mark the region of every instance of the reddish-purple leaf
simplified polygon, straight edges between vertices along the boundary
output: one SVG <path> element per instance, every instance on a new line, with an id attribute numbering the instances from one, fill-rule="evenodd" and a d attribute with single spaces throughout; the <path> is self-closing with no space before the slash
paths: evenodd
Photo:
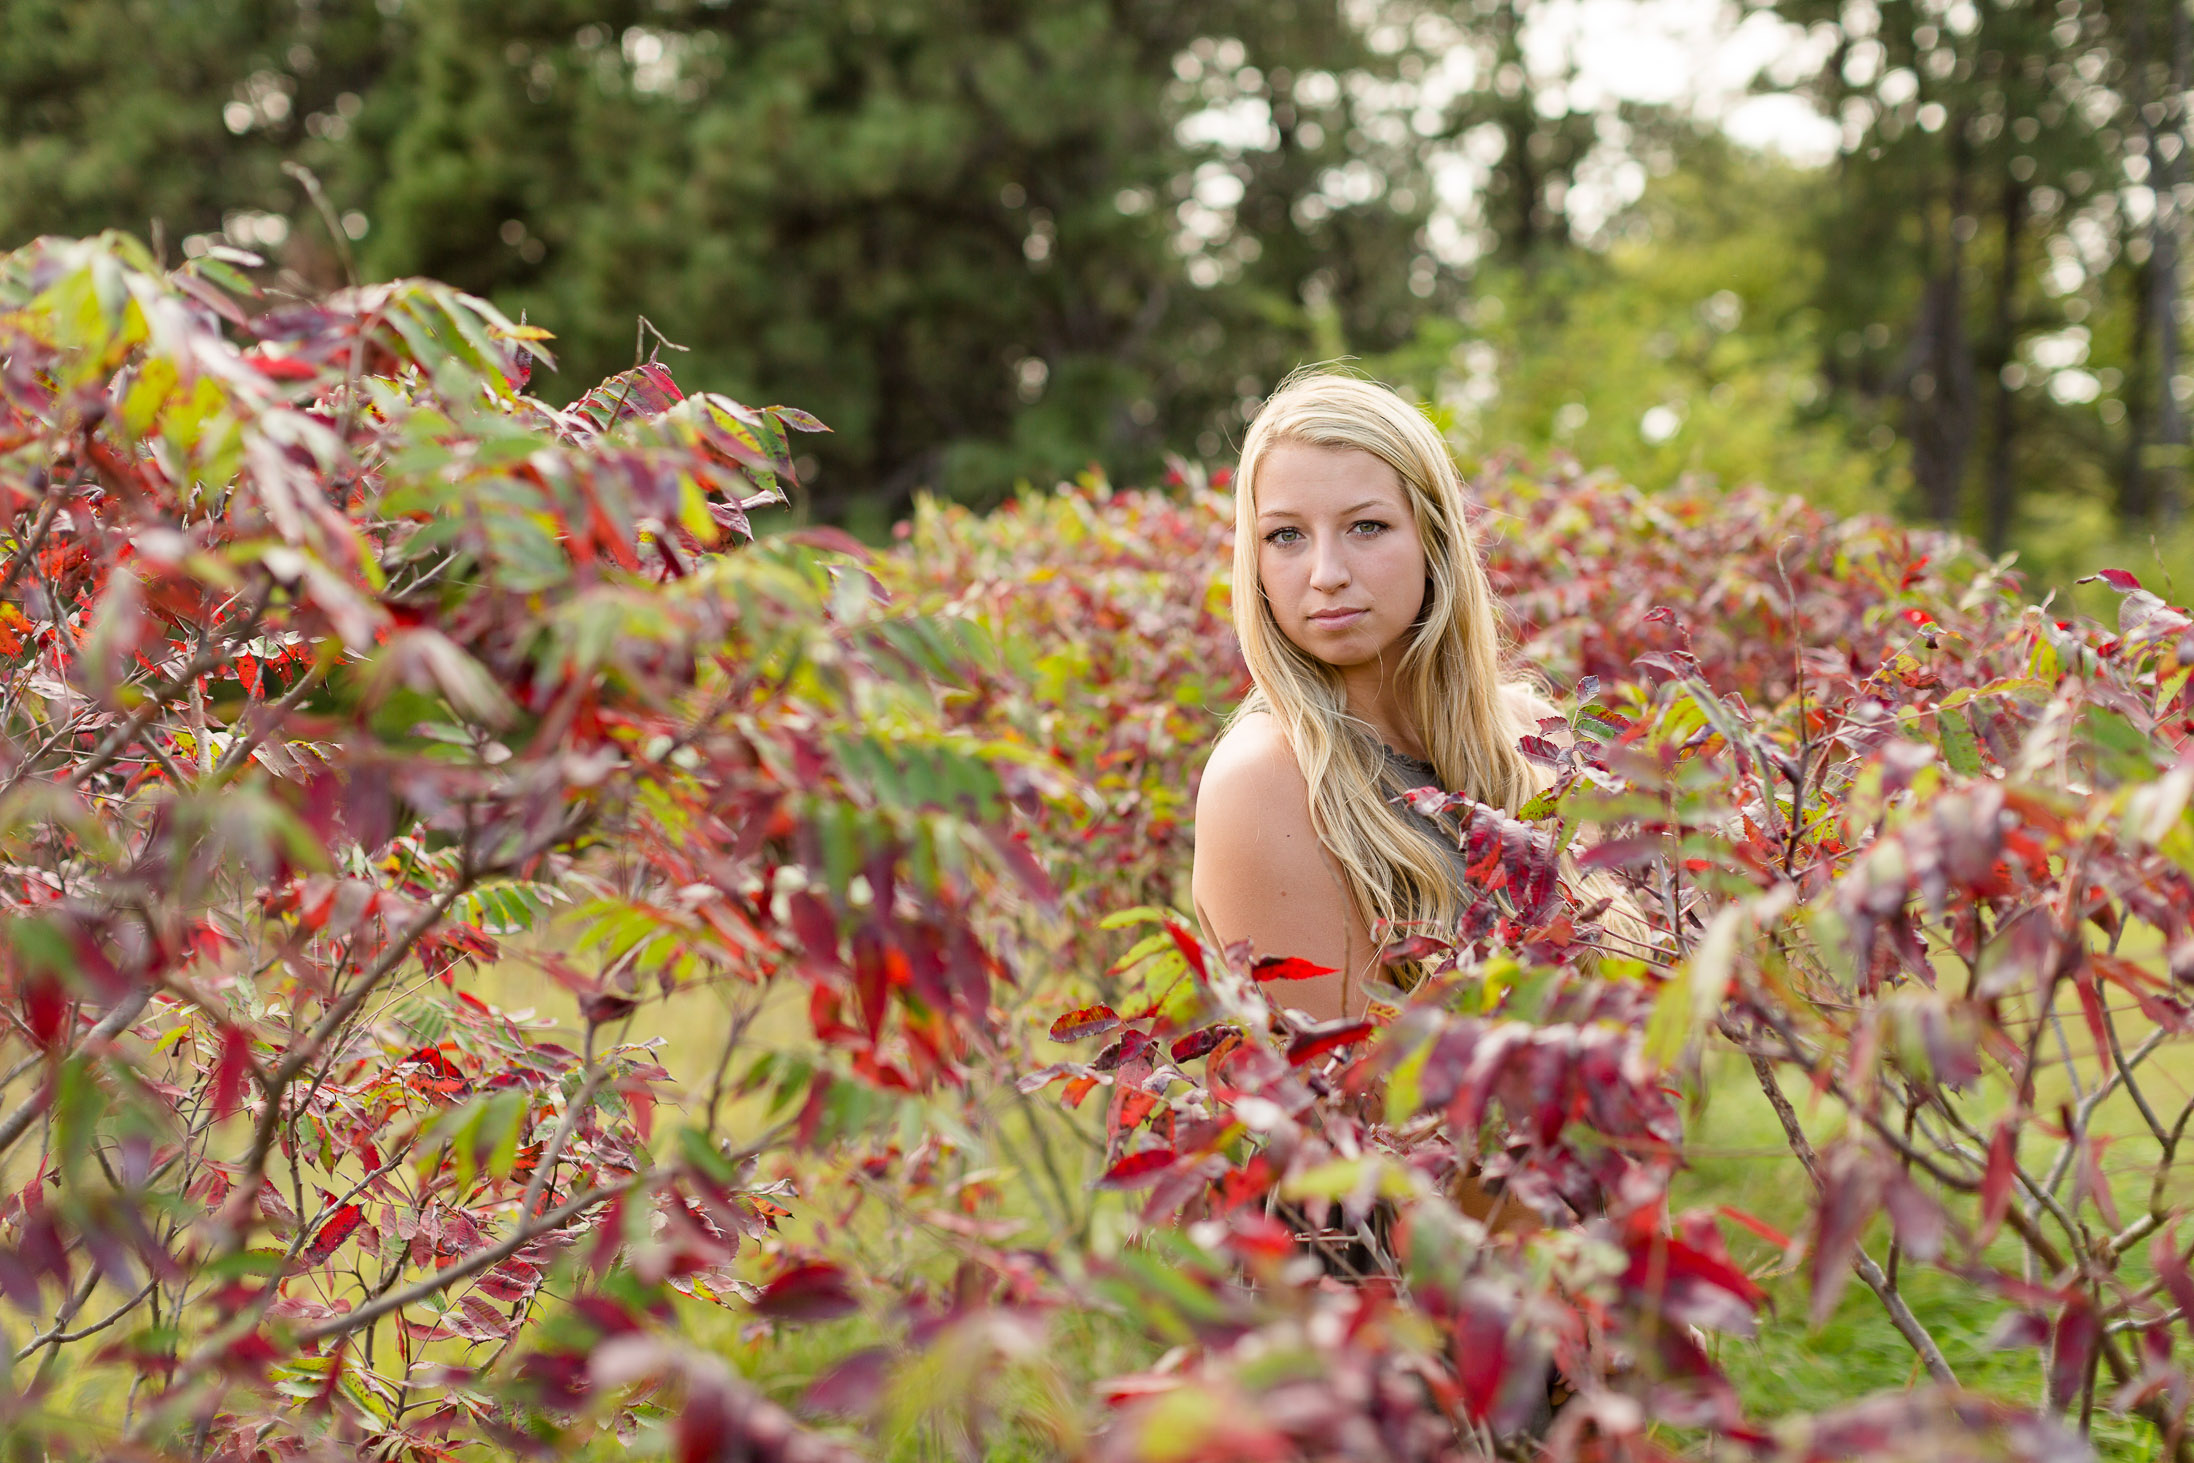
<path id="1" fill-rule="evenodd" d="M 830 525 L 813 525 L 785 533 L 782 537 L 784 541 L 797 543 L 829 552 L 841 553 L 865 563 L 875 559 L 875 551 L 843 530 Z"/>
<path id="2" fill-rule="evenodd" d="M 2152 1242 L 2150 1256 L 2157 1276 L 2162 1280 L 2178 1311 L 2181 1325 L 2194 1337 L 2194 1278 L 2178 1245 L 2176 1221 L 2163 1228 Z"/>
<path id="3" fill-rule="evenodd" d="M 1124 1063 L 1140 1057 L 1154 1045 L 1153 1039 L 1141 1030 L 1129 1029 L 1113 1044 L 1100 1053 L 1090 1064 L 1092 1069 L 1099 1072 L 1113 1071 Z"/>
<path id="4" fill-rule="evenodd" d="M 1049 1029 L 1049 1038 L 1055 1042 L 1072 1042 L 1110 1033 L 1122 1025 L 1116 1011 L 1107 1005 L 1099 1004 L 1072 1011 L 1056 1019 Z"/>
<path id="5" fill-rule="evenodd" d="M 2053 1327 L 2047 1390 L 2049 1406 L 2061 1410 L 2069 1408 L 2083 1391 L 2092 1354 L 2102 1331 L 2086 1291 L 2076 1285 L 2067 1288 L 2065 1304 Z"/>
<path id="6" fill-rule="evenodd" d="M 1056 905 L 1058 897 L 1055 884 L 1030 849 L 1025 832 L 985 828 L 984 835 L 1001 857 L 1024 891 L 1038 904 L 1047 910 Z"/>
<path id="7" fill-rule="evenodd" d="M 1931 1262 L 1941 1255 L 1948 1222 L 1940 1205 L 1899 1168 L 1891 1168 L 1885 1177 L 1884 1200 L 1895 1235 L 1900 1245 L 1917 1260 Z"/>
<path id="8" fill-rule="evenodd" d="M 632 997 L 608 991 L 594 991 L 581 994 L 578 998 L 579 1012 L 590 1027 L 624 1019 L 638 1009 L 640 1002 Z"/>
<path id="9" fill-rule="evenodd" d="M 1879 1208 L 1882 1183 L 1873 1154 L 1862 1148 L 1847 1144 L 1826 1154 L 1821 1167 L 1822 1192 L 1818 1202 L 1812 1269 L 1811 1315 L 1815 1326 L 1823 1325 L 1833 1312 L 1851 1273 L 1850 1259 L 1863 1227 Z"/>
<path id="10" fill-rule="evenodd" d="M 825 1262 L 808 1262 L 793 1265 L 765 1284 L 753 1304 L 756 1311 L 772 1319 L 798 1322 L 832 1320 L 851 1314 L 859 1307 L 842 1268 Z"/>
<path id="11" fill-rule="evenodd" d="M 2051 1328 L 2046 1316 L 2030 1310 L 2006 1311 L 1992 1329 L 1984 1344 L 1990 1350 L 2038 1348 L 2049 1340 Z"/>
<path id="12" fill-rule="evenodd" d="M 887 1381 L 893 1357 L 889 1348 L 872 1347 L 857 1351 L 844 1358 L 809 1386 L 800 1400 L 800 1409 L 811 1414 L 847 1418 L 864 1417 L 873 1411 Z"/>
<path id="13" fill-rule="evenodd" d="M 495 1267 L 482 1277 L 478 1285 L 480 1292 L 493 1299 L 508 1303 L 526 1299 L 539 1288 L 543 1275 L 541 1270 L 528 1262 L 514 1257 Z"/>
<path id="14" fill-rule="evenodd" d="M 1232 1028 L 1225 1025 L 1213 1025 L 1204 1027 L 1181 1036 L 1172 1043 L 1170 1051 L 1173 1060 L 1177 1063 L 1183 1063 L 1204 1056 L 1216 1048 Z"/>
<path id="15" fill-rule="evenodd" d="M 1448 942 L 1424 934 L 1414 934 L 1387 946 L 1380 952 L 1383 963 L 1390 965 L 1420 961 L 1439 955 L 1451 953 L 1455 947 Z"/>
<path id="16" fill-rule="evenodd" d="M 1565 756 L 1563 750 L 1544 738 L 1537 736 L 1524 736 L 1519 739 L 1517 745 L 1526 757 L 1550 765 L 1559 765 Z"/>
<path id="17" fill-rule="evenodd" d="M 1342 1020 L 1316 1025 L 1300 1032 L 1290 1044 L 1287 1056 L 1291 1066 L 1300 1066 L 1338 1049 L 1364 1040 L 1377 1028 L 1368 1020 Z"/>
<path id="18" fill-rule="evenodd" d="M 1578 859 L 1578 867 L 1584 871 L 1625 868 L 1647 862 L 1660 855 L 1666 846 L 1666 840 L 1660 836 L 1647 834 L 1608 839 L 1594 845 Z"/>

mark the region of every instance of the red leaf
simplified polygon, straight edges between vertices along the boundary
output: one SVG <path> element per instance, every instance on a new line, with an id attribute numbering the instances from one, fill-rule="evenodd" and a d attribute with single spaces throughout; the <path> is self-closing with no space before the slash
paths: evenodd
<path id="1" fill-rule="evenodd" d="M 1122 1088 L 1117 1090 L 1117 1099 L 1111 1117 L 1110 1128 L 1114 1135 L 1131 1130 L 1140 1125 L 1158 1105 L 1158 1098 L 1138 1089 Z"/>
<path id="2" fill-rule="evenodd" d="M 1768 1243 L 1786 1251 L 1792 1247 L 1793 1241 L 1779 1230 L 1753 1215 L 1728 1204 L 1717 1206 L 1717 1212 L 1723 1217 L 1739 1225 Z"/>
<path id="3" fill-rule="evenodd" d="M 59 1037 L 66 1022 L 68 1001 L 59 981 L 48 971 L 41 969 L 26 974 L 21 983 L 21 996 L 25 1023 L 40 1046 L 51 1047 Z"/>
<path id="4" fill-rule="evenodd" d="M 1298 957 L 1265 956 L 1257 959 L 1253 964 L 1251 973 L 1254 979 L 1260 982 L 1279 980 L 1307 980 L 1335 974 L 1335 968 L 1321 966 Z"/>
<path id="5" fill-rule="evenodd" d="M 525 1299 L 538 1289 L 542 1278 L 542 1271 L 532 1264 L 514 1257 L 497 1266 L 481 1278 L 478 1288 L 482 1293 L 496 1300 L 514 1302 Z"/>
<path id="6" fill-rule="evenodd" d="M 1207 971 L 1201 944 L 1194 935 L 1176 922 L 1167 920 L 1166 928 L 1194 975 L 1200 980 L 1207 979 Z"/>
<path id="7" fill-rule="evenodd" d="M 1141 1187 L 1156 1181 L 1157 1177 L 1176 1163 L 1178 1156 L 1170 1147 L 1142 1151 L 1123 1158 L 1109 1168 L 1097 1183 L 1099 1187 L 1109 1189 L 1127 1189 Z"/>
<path id="8" fill-rule="evenodd" d="M 1994 1235 L 2008 1207 L 2014 1182 L 2014 1133 L 2011 1119 L 2006 1119 L 1997 1123 L 1990 1142 L 1984 1174 L 1980 1187 L 1981 1211 L 1979 1232 L 1976 1238 L 1976 1247 L 1985 1246 Z"/>
<path id="9" fill-rule="evenodd" d="M 1288 1059 L 1291 1065 L 1300 1066 L 1337 1049 L 1360 1041 L 1371 1035 L 1376 1028 L 1369 1020 L 1343 1021 L 1323 1023 L 1301 1032 L 1289 1046 Z"/>
<path id="10" fill-rule="evenodd" d="M 293 356 L 272 356 L 251 354 L 244 357 L 246 363 L 268 378 L 278 380 L 313 380 L 318 374 L 318 370 L 308 362 L 300 360 Z"/>
<path id="11" fill-rule="evenodd" d="M 325 1262 L 363 1222 L 362 1207 L 354 1203 L 339 1208 L 321 1227 L 300 1256 L 301 1264 L 315 1266 Z"/>
<path id="12" fill-rule="evenodd" d="M 1282 1259 L 1296 1252 L 1296 1242 L 1292 1230 L 1266 1214 L 1251 1210 L 1236 1213 L 1228 1219 L 1228 1244 L 1239 1253 L 1266 1259 Z"/>
<path id="13" fill-rule="evenodd" d="M 1214 1025 L 1198 1029 L 1175 1040 L 1170 1049 L 1172 1059 L 1177 1063 L 1183 1063 L 1205 1055 L 1217 1047 L 1231 1028 L 1223 1025 Z"/>
<path id="14" fill-rule="evenodd" d="M 1154 1045 L 1153 1039 L 1143 1031 L 1130 1029 L 1121 1038 L 1092 1060 L 1091 1067 L 1095 1071 L 1108 1072 L 1141 1056 Z"/>
<path id="15" fill-rule="evenodd" d="M 843 968 L 838 952 L 839 939 L 838 922 L 830 907 L 813 893 L 804 891 L 792 896 L 787 904 L 793 929 L 808 958 L 824 968 L 835 971 Z"/>
<path id="16" fill-rule="evenodd" d="M 224 1119 L 239 1110 L 252 1065 L 249 1034 L 241 1028 L 229 1027 L 222 1030 L 220 1050 L 211 1076 L 210 1101 L 217 1118 Z"/>
<path id="17" fill-rule="evenodd" d="M 1121 1023 L 1115 1011 L 1107 1005 L 1099 1004 L 1072 1011 L 1056 1019 L 1049 1029 L 1049 1038 L 1055 1042 L 1071 1042 L 1106 1034 L 1117 1029 Z"/>
<path id="18" fill-rule="evenodd" d="M 2082 584 L 2099 580 L 2113 589 L 2122 593 L 2138 590 L 2142 587 L 2139 579 L 2130 572 L 2119 569 L 2105 569 L 2077 581 Z"/>
<path id="19" fill-rule="evenodd" d="M 756 1311 L 773 1319 L 800 1322 L 838 1319 L 859 1309 L 842 1268 L 821 1261 L 793 1265 L 766 1284 L 753 1304 Z"/>

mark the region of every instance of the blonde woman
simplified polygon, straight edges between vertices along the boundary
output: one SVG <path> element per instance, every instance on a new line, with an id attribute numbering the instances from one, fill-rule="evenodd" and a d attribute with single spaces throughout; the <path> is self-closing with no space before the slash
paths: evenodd
<path id="1" fill-rule="evenodd" d="M 1454 840 L 1395 800 L 1401 790 L 1431 784 L 1514 813 L 1544 782 L 1516 745 L 1551 711 L 1528 683 L 1504 675 L 1498 614 L 1466 517 L 1462 485 L 1442 438 L 1423 414 L 1382 385 L 1324 371 L 1295 376 L 1268 400 L 1250 428 L 1237 473 L 1233 615 L 1255 686 L 1211 755 L 1198 796 L 1192 892 L 1207 937 L 1222 944 L 1248 939 L 1259 953 L 1301 956 L 1336 972 L 1290 989 L 1289 1003 L 1318 1018 L 1361 1014 L 1366 980 L 1380 965 L 1373 934 L 1390 923 L 1451 922 L 1469 901 Z"/>

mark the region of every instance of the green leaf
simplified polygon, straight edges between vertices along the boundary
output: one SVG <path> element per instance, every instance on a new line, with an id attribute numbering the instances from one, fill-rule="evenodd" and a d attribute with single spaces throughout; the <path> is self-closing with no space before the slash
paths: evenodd
<path id="1" fill-rule="evenodd" d="M 1939 707 L 1936 714 L 1938 742 L 1946 764 L 1953 770 L 1964 775 L 1978 775 L 1984 768 L 1971 722 L 1963 709 L 1947 709 Z"/>

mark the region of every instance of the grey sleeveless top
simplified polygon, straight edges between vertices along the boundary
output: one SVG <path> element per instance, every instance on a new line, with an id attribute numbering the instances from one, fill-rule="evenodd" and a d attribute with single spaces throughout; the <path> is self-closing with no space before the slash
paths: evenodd
<path id="1" fill-rule="evenodd" d="M 1442 787 L 1437 771 L 1429 761 L 1410 757 L 1382 743 L 1381 748 L 1385 761 L 1381 782 L 1382 789 L 1390 799 L 1397 799 L 1410 790 L 1425 786 Z M 1423 814 L 1404 801 L 1397 804 L 1408 819 L 1440 847 L 1454 875 L 1458 889 L 1468 884 L 1467 863 L 1453 821 Z"/>

